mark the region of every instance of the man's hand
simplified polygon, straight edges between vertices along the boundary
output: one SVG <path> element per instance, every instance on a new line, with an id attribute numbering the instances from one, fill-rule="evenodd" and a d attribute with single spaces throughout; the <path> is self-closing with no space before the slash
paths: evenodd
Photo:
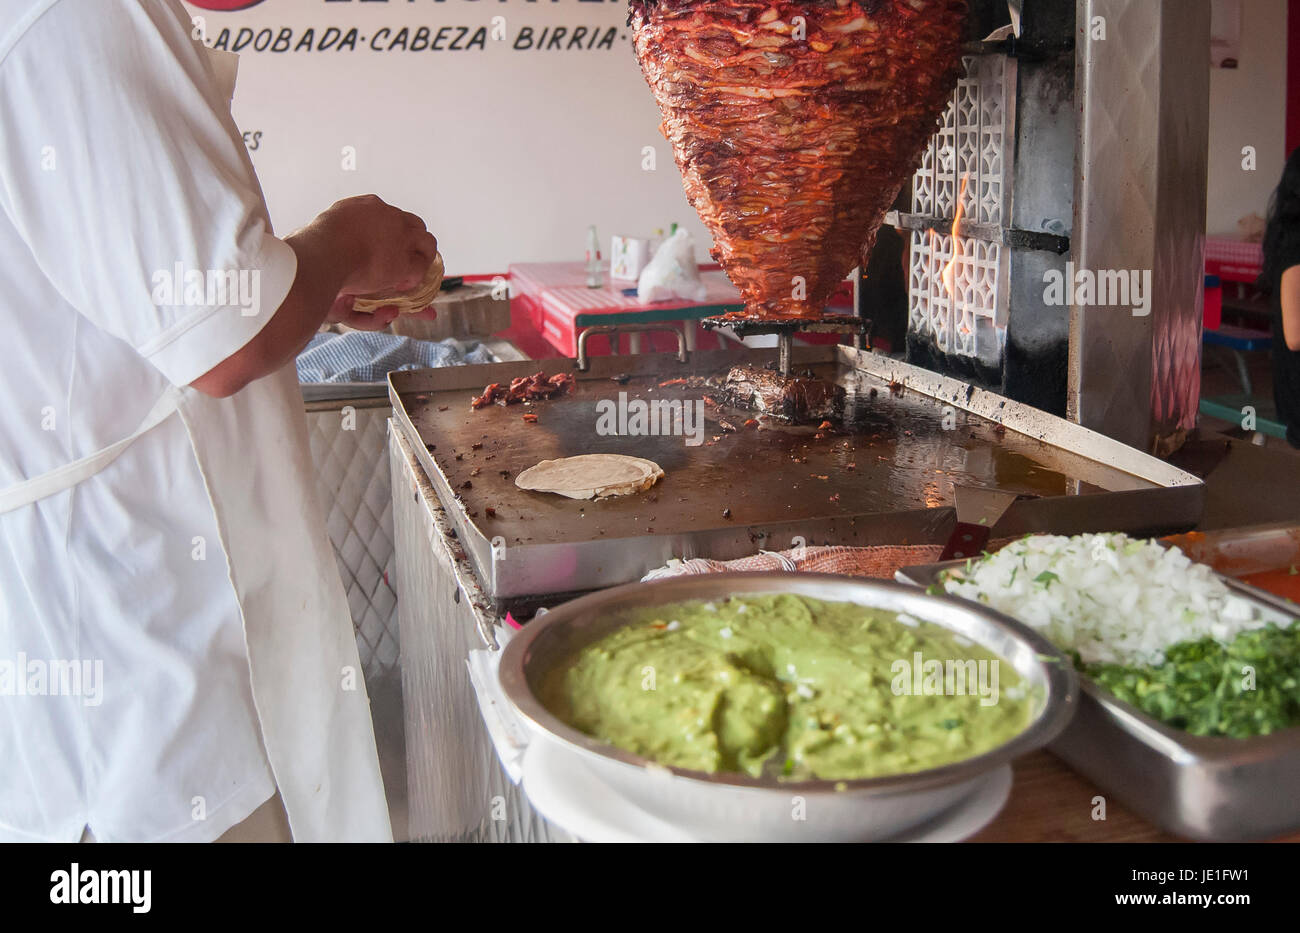
<path id="1" fill-rule="evenodd" d="M 376 294 L 392 294 L 409 290 L 419 285 L 437 253 L 437 241 L 419 216 L 391 207 L 373 194 L 339 201 L 318 218 L 319 222 L 334 226 L 349 234 L 343 241 L 356 270 L 334 301 L 326 320 L 359 330 L 376 331 L 386 329 L 398 315 L 396 308 L 380 308 L 371 313 L 353 311 L 353 298 Z M 407 245 L 405 252 L 393 248 L 374 250 L 374 243 L 403 243 Z"/>
<path id="2" fill-rule="evenodd" d="M 360 296 L 408 291 L 419 285 L 437 253 L 437 241 L 418 216 L 390 206 L 372 194 L 338 201 L 312 223 L 322 225 L 335 235 L 342 254 L 339 259 L 350 271 L 340 290 L 340 294 Z"/>
<path id="3" fill-rule="evenodd" d="M 355 311 L 352 306 L 356 296 L 341 293 L 336 299 L 326 319 L 329 324 L 341 324 L 356 330 L 369 331 L 380 331 L 386 329 L 399 315 L 398 309 L 392 306 L 379 308 L 372 312 Z"/>
<path id="4" fill-rule="evenodd" d="M 292 360 L 326 321 L 366 330 L 378 330 L 389 325 L 396 316 L 395 308 L 382 308 L 370 315 L 351 310 L 355 297 L 404 291 L 418 286 L 437 251 L 437 242 L 419 217 L 386 204 L 376 196 L 368 195 L 339 201 L 305 227 L 284 239 L 297 254 L 298 268 L 293 286 L 271 320 L 247 345 L 191 384 L 199 391 L 218 398 L 233 395 L 249 383 L 275 371 Z"/>
<path id="5" fill-rule="evenodd" d="M 339 295 L 327 319 L 329 323 L 341 324 L 356 330 L 369 331 L 380 331 L 386 329 L 400 314 L 397 308 L 390 306 L 377 309 L 372 313 L 352 310 L 353 295 Z M 416 312 L 409 312 L 404 316 L 408 318 L 436 319 L 436 309 L 431 306 Z"/>

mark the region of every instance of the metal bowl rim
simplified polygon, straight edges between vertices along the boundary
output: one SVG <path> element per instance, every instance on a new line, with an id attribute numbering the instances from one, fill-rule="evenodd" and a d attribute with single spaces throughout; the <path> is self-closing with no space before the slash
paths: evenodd
<path id="1" fill-rule="evenodd" d="M 537 729 L 581 755 L 692 781 L 736 790 L 777 791 L 805 794 L 840 793 L 881 796 L 939 788 L 972 780 L 1048 744 L 1065 729 L 1077 708 L 1078 681 L 1068 657 L 1035 631 L 1008 616 L 965 600 L 934 594 L 892 581 L 827 574 L 764 572 L 725 572 L 625 584 L 571 600 L 526 624 L 508 641 L 500 660 L 498 677 L 501 687 L 517 713 Z M 617 602 L 634 590 L 652 594 L 658 590 L 685 586 L 703 591 L 657 600 L 648 595 L 645 606 L 694 599 L 723 598 L 761 590 L 762 585 L 796 583 L 817 583 L 866 591 L 897 591 L 909 597 L 942 604 L 960 613 L 979 616 L 1005 631 L 1034 651 L 1046 688 L 1043 708 L 1026 728 L 998 746 L 979 755 L 935 768 L 878 777 L 843 780 L 782 781 L 729 772 L 705 772 L 665 765 L 602 742 L 573 728 L 548 711 L 531 691 L 524 664 L 529 646 L 546 630 L 609 602 Z"/>

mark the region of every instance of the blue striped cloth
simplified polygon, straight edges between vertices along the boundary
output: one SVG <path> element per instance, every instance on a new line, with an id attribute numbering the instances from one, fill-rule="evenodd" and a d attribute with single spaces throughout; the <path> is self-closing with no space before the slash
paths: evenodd
<path id="1" fill-rule="evenodd" d="M 440 342 L 425 341 L 381 332 L 358 332 L 340 334 L 324 333 L 315 335 L 297 358 L 297 370 L 300 383 L 383 382 L 390 371 L 493 362 L 487 347 L 478 342 L 447 339 Z"/>

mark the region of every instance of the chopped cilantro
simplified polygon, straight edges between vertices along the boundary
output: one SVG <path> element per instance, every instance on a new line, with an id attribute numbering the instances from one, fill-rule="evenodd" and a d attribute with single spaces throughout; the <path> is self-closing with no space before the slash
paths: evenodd
<path id="1" fill-rule="evenodd" d="M 1283 629 L 1271 624 L 1263 628 L 1242 632 L 1225 646 L 1209 638 L 1177 643 L 1165 651 L 1166 663 L 1156 667 L 1093 663 L 1075 665 L 1118 698 L 1165 724 L 1196 735 L 1242 738 L 1268 734 L 1300 724 L 1300 624 Z"/>
<path id="2" fill-rule="evenodd" d="M 1034 582 L 1043 584 L 1045 587 L 1050 585 L 1053 582 L 1059 582 L 1060 579 L 1058 575 L 1050 571 L 1043 571 L 1034 578 Z"/>

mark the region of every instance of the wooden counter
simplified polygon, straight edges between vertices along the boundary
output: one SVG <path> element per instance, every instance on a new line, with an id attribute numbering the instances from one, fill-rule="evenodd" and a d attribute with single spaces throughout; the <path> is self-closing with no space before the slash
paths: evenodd
<path id="1" fill-rule="evenodd" d="M 990 825 L 969 840 L 975 842 L 1171 842 L 1186 841 L 1166 833 L 1111 798 L 1106 799 L 1106 820 L 1093 821 L 1094 797 L 1106 795 L 1093 784 L 1074 772 L 1049 752 L 1039 751 L 1020 759 L 1013 765 L 1014 783 L 1006 806 Z M 1300 832 L 1277 841 L 1300 842 Z"/>

